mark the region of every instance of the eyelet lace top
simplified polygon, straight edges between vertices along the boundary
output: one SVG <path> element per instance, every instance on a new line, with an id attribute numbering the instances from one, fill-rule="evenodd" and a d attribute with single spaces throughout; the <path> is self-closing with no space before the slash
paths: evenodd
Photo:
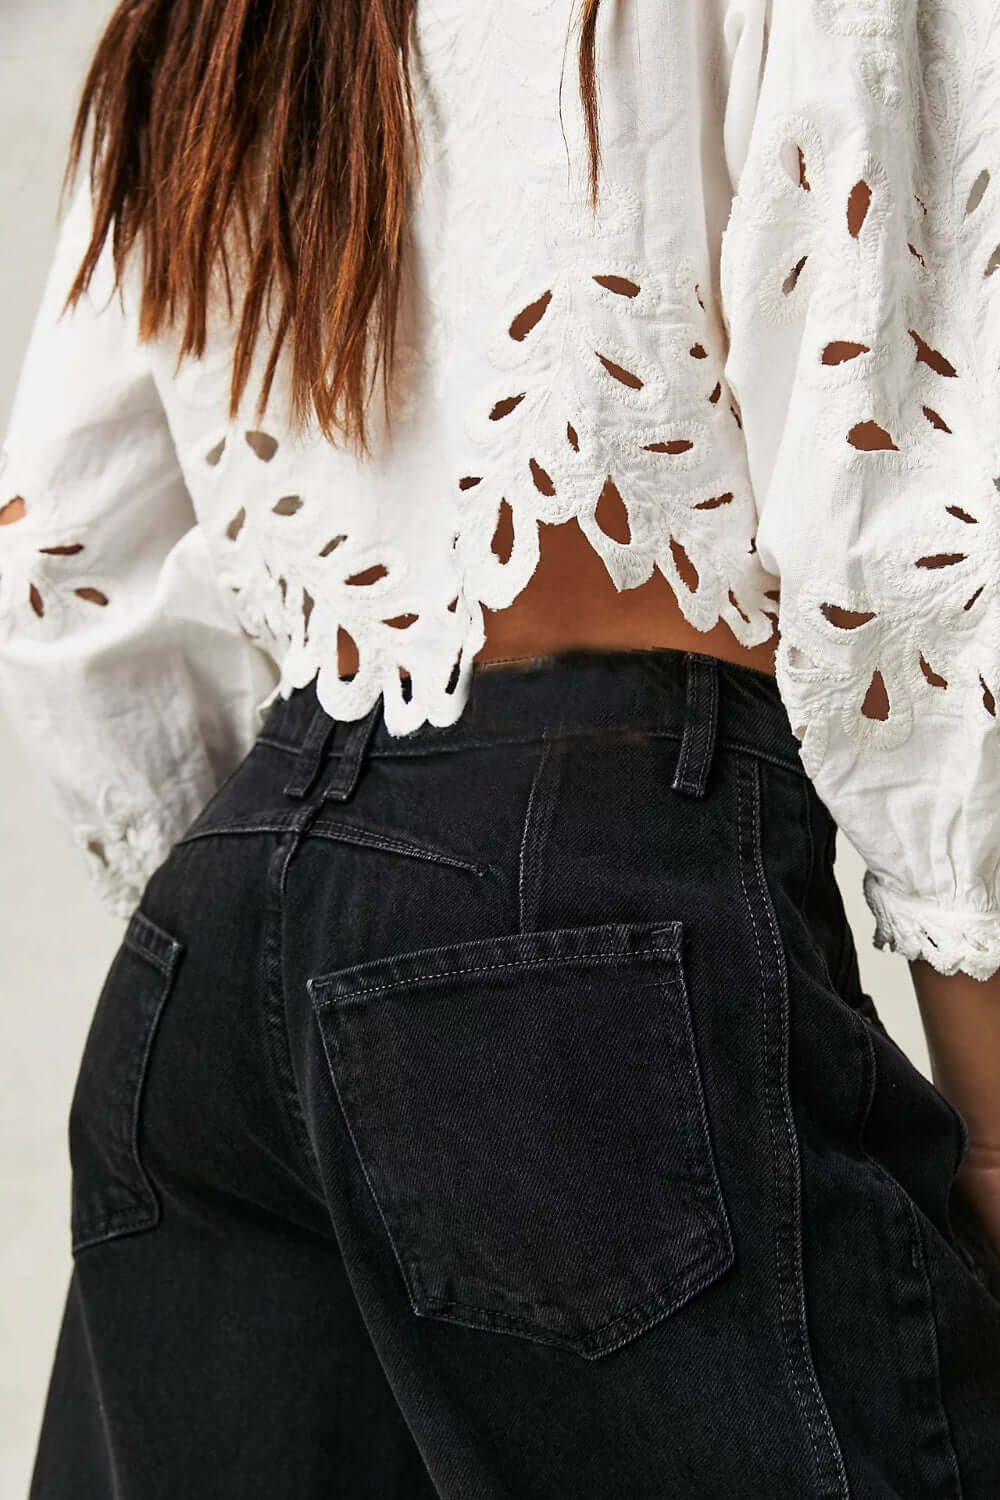
<path id="1" fill-rule="evenodd" d="M 394 422 L 368 461 L 284 420 L 282 365 L 265 421 L 251 418 L 266 346 L 237 421 L 226 419 L 233 328 L 217 315 L 204 358 L 179 363 L 170 339 L 139 343 L 133 283 L 113 293 L 108 249 L 88 294 L 69 315 L 56 316 L 89 234 L 91 206 L 85 172 L 63 224 L 10 412 L 0 483 L 0 694 L 109 902 L 127 914 L 151 871 L 251 743 L 268 702 L 311 680 L 332 716 L 356 719 L 382 695 L 387 726 L 398 735 L 461 715 L 486 610 L 508 606 L 538 561 L 538 523 L 577 519 L 620 590 L 663 572 L 696 628 L 724 620 L 747 646 L 781 632 L 777 680 L 814 785 L 864 859 L 876 943 L 984 978 L 1000 966 L 1000 760 L 997 734 L 1000 499 L 1000 12 L 978 0 L 621 0 L 600 16 L 598 42 L 603 170 L 598 213 L 590 214 L 580 95 L 561 80 L 570 0 L 420 0 L 414 68 L 424 165 L 414 191 Z M 357 673 L 337 675 L 345 637 L 357 648 Z"/>

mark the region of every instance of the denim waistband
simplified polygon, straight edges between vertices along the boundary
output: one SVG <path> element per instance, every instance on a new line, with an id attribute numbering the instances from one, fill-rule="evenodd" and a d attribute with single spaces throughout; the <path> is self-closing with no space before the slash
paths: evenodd
<path id="1" fill-rule="evenodd" d="M 458 720 L 443 727 L 427 723 L 404 735 L 391 735 L 383 720 L 381 698 L 361 720 L 334 720 L 318 704 L 314 682 L 271 704 L 258 737 L 265 742 L 298 752 L 298 769 L 285 790 L 304 796 L 326 760 L 343 761 L 333 774 L 344 782 L 346 797 L 364 756 L 410 757 L 491 745 L 501 741 L 528 742 L 548 737 L 646 733 L 680 740 L 674 789 L 700 795 L 716 748 L 749 752 L 804 775 L 795 739 L 774 678 L 757 669 L 704 654 L 665 647 L 645 648 L 574 648 L 527 659 L 474 663 L 467 701 Z"/>

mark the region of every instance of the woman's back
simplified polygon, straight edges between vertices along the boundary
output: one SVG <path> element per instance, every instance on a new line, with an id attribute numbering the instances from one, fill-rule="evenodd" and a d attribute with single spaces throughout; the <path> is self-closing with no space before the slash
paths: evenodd
<path id="1" fill-rule="evenodd" d="M 503 1500 L 945 1496 L 992 1500 L 1000 1489 L 997 1106 L 1000 962 L 997 558 L 1000 18 L 964 0 L 584 0 L 337 0 L 124 0 L 100 43 L 76 119 L 97 124 L 94 182 L 77 186 L 24 363 L 5 444 L 0 511 L 0 690 L 102 892 L 128 924 L 95 1011 L 70 1112 L 74 1265 L 32 1495 L 371 1497 Z M 862 851 L 877 937 L 913 959 L 947 1097 L 908 1062 L 865 992 L 832 866 L 838 824 Z M 580 91 L 563 86 L 578 18 Z"/>
<path id="2" fill-rule="evenodd" d="M 175 376 L 171 341 L 153 351 L 154 372 L 211 555 L 242 619 L 296 674 L 319 670 L 321 695 L 331 712 L 354 714 L 383 692 L 389 722 L 400 732 L 459 713 L 491 613 L 511 606 L 527 583 L 538 556 L 538 527 L 576 519 L 605 565 L 602 596 L 614 632 L 616 591 L 633 589 L 657 572 L 669 581 L 686 619 L 701 632 L 724 620 L 734 641 L 750 648 L 774 636 L 774 583 L 751 549 L 756 516 L 739 413 L 724 381 L 726 347 L 717 285 L 720 238 L 741 157 L 762 52 L 761 15 L 749 24 L 737 9 L 726 28 L 716 8 L 679 7 L 672 19 L 629 5 L 610 19 L 601 43 L 609 65 L 600 90 L 605 192 L 594 214 L 587 194 L 585 116 L 578 95 L 560 86 L 569 15 L 566 5 L 466 7 L 438 3 L 418 8 L 413 70 L 422 158 L 410 205 L 411 260 L 401 299 L 391 432 L 378 427 L 370 459 L 331 446 L 320 432 L 292 439 L 279 383 L 272 417 L 256 422 L 249 407 L 263 373 L 263 347 L 240 421 L 224 416 L 234 338 L 218 314 L 216 358 L 189 363 Z M 723 127 L 728 102 L 733 160 L 727 161 Z M 620 611 L 622 639 L 635 608 L 630 600 Z M 663 96 L 677 101 L 665 120 Z"/>
<path id="3" fill-rule="evenodd" d="M 203 357 L 178 360 L 176 334 L 138 341 L 138 260 L 126 264 L 123 307 L 116 306 L 108 244 L 85 303 L 55 322 L 91 228 L 86 184 L 76 191 L 6 443 L 5 681 L 28 709 L 78 835 L 106 849 L 92 873 L 114 886 L 114 831 L 94 806 L 98 781 L 132 785 L 116 798 L 118 823 L 151 819 L 142 740 L 84 785 L 59 748 L 68 705 L 44 683 L 66 649 L 102 660 L 106 644 L 169 636 L 175 656 L 171 702 L 184 701 L 190 746 L 177 750 L 192 795 L 153 841 L 161 850 L 254 735 L 268 688 L 283 695 L 314 677 L 328 712 L 353 719 L 380 698 L 393 733 L 460 715 L 474 660 L 539 649 L 600 629 L 571 597 L 553 604 L 550 591 L 580 564 L 596 581 L 575 594 L 601 608 L 606 640 L 692 644 L 771 670 L 779 610 L 778 682 L 816 787 L 865 858 L 878 939 L 946 970 L 992 973 L 1000 953 L 996 874 L 1000 765 L 996 752 L 996 523 L 997 181 L 988 168 L 999 47 L 996 24 L 967 7 L 947 26 L 934 5 L 903 15 L 888 5 L 717 0 L 712 5 L 612 6 L 596 13 L 602 156 L 596 209 L 588 194 L 587 118 L 579 92 L 561 85 L 572 16 L 564 3 L 465 6 L 436 0 L 418 7 L 410 65 L 421 160 L 410 180 L 389 429 L 373 396 L 369 456 L 290 423 L 290 345 L 284 345 L 266 412 L 255 411 L 269 343 L 257 342 L 239 412 L 227 414 L 236 333 L 217 273 Z M 116 683 L 95 670 L 80 715 L 114 713 Z M 119 440 L 121 419 L 141 415 L 132 446 Z M 567 534 L 575 520 L 603 569 Z M 553 556 L 533 579 L 541 532 Z M 137 599 L 162 591 L 153 617 Z"/>

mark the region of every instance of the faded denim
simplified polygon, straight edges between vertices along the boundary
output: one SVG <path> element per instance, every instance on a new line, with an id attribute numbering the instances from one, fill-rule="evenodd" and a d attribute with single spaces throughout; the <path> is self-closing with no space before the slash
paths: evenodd
<path id="1" fill-rule="evenodd" d="M 806 777 L 772 678 L 695 653 L 593 650 L 477 667 L 461 721 L 393 739 L 376 709 L 360 722 L 330 720 L 308 687 L 273 705 L 255 746 L 151 877 L 100 995 L 71 1110 L 73 1272 L 37 1459 L 31 1500 L 332 1500 L 730 1500 L 996 1500 L 1000 1493 L 1000 1266 L 979 1225 L 950 1195 L 967 1136 L 964 1119 L 897 1047 L 864 990 L 834 875 L 835 827 Z"/>

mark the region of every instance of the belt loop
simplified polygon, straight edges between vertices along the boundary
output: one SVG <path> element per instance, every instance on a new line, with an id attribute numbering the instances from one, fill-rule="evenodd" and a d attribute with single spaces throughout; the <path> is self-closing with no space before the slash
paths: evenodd
<path id="1" fill-rule="evenodd" d="M 354 721 L 340 721 L 345 731 L 344 743 L 327 782 L 322 789 L 322 800 L 346 801 L 352 794 L 357 783 L 368 746 L 382 711 L 382 700 L 380 696 L 364 717 Z"/>
<path id="2" fill-rule="evenodd" d="M 328 744 L 338 721 L 327 714 L 323 708 L 317 704 L 305 736 L 298 750 L 294 773 L 283 789 L 286 796 L 303 797 L 308 795 L 319 773 Z"/>
<path id="3" fill-rule="evenodd" d="M 718 712 L 718 660 L 709 654 L 686 652 L 687 670 L 685 720 L 681 744 L 671 790 L 697 797 L 704 796 L 716 744 Z"/>

